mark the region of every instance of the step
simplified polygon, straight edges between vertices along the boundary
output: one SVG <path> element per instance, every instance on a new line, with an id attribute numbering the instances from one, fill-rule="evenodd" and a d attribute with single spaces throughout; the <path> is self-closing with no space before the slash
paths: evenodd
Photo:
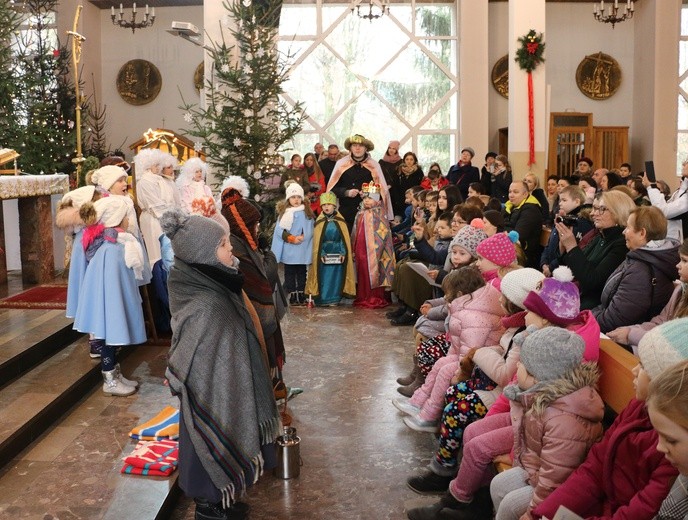
<path id="1" fill-rule="evenodd" d="M 57 352 L 52 356 L 0 390 L 0 467 L 6 464 L 41 434 L 67 410 L 97 384 L 101 378 L 99 361 L 91 359 L 88 354 L 88 337 L 82 337 Z"/>
<path id="2" fill-rule="evenodd" d="M 72 320 L 65 317 L 63 310 L 44 310 L 0 309 L 0 389 L 45 359 L 51 356 L 79 338 L 81 334 L 72 329 Z"/>
<path id="3" fill-rule="evenodd" d="M 123 373 L 141 382 L 139 392 L 124 398 L 105 396 L 100 389 L 98 372 L 96 386 L 82 393 L 80 400 L 70 408 L 63 408 L 54 424 L 0 470 L 0 519 L 7 512 L 14 517 L 47 518 L 95 518 L 118 519 L 127 518 L 158 519 L 169 518 L 178 499 L 177 472 L 169 478 L 154 478 L 120 474 L 122 459 L 137 443 L 128 437 L 129 429 L 148 419 L 164 406 L 179 405 L 163 382 L 168 348 L 147 346 L 123 349 L 130 352 L 122 361 Z M 88 358 L 85 339 L 64 349 L 64 363 L 73 363 L 75 372 L 99 371 L 99 365 Z M 46 368 L 44 375 L 52 377 L 50 370 Z M 34 376 L 28 373 L 21 380 Z M 95 367 L 89 371 L 89 362 Z"/>

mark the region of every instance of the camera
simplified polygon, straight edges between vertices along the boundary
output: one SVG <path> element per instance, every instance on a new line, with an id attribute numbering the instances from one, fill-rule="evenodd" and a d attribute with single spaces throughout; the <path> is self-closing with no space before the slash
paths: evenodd
<path id="1" fill-rule="evenodd" d="M 555 222 L 564 224 L 565 226 L 570 227 L 572 227 L 578 222 L 579 216 L 565 215 L 563 216 L 558 216 L 555 218 Z"/>

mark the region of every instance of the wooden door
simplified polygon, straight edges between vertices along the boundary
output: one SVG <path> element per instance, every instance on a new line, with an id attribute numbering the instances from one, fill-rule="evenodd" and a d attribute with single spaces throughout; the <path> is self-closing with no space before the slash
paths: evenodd
<path id="1" fill-rule="evenodd" d="M 550 124 L 548 158 L 548 173 L 560 176 L 569 176 L 573 174 L 581 157 L 587 156 L 592 157 L 593 138 L 592 113 L 554 112 L 550 116 Z"/>

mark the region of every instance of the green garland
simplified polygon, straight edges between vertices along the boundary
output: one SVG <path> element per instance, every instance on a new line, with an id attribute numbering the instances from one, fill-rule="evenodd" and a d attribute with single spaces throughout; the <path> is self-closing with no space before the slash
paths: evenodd
<path id="1" fill-rule="evenodd" d="M 544 62 L 543 56 L 545 45 L 542 41 L 542 33 L 539 34 L 531 29 L 528 34 L 518 39 L 520 46 L 516 53 L 515 61 L 519 64 L 519 67 L 529 73 L 533 71 L 537 65 Z"/>

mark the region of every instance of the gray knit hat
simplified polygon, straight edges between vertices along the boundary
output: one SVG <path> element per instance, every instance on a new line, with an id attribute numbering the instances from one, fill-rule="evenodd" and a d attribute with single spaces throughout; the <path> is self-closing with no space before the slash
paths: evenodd
<path id="1" fill-rule="evenodd" d="M 644 369 L 652 380 L 666 369 L 675 364 L 688 359 L 688 342 L 686 338 L 688 334 L 688 318 L 681 318 L 668 321 L 656 327 L 644 335 L 638 345 L 638 355 Z"/>
<path id="2" fill-rule="evenodd" d="M 465 226 L 459 230 L 453 239 L 450 245 L 450 250 L 455 246 L 460 246 L 468 252 L 473 258 L 477 258 L 476 248 L 482 241 L 488 238 L 485 232 L 481 229 L 470 224 Z"/>
<path id="3" fill-rule="evenodd" d="M 529 292 L 536 290 L 539 283 L 543 281 L 545 277 L 543 273 L 533 268 L 521 268 L 508 272 L 501 281 L 500 289 L 504 297 L 520 308 L 525 310 L 524 301 Z"/>
<path id="4" fill-rule="evenodd" d="M 551 381 L 560 378 L 568 371 L 574 368 L 582 363 L 585 343 L 581 336 L 564 328 L 550 326 L 536 331 L 527 337 L 523 343 L 520 353 L 520 361 L 531 375 L 539 382 Z"/>
<path id="5" fill-rule="evenodd" d="M 217 250 L 221 240 L 228 234 L 219 223 L 209 218 L 197 215 L 189 215 L 178 208 L 174 208 L 165 212 L 160 219 L 162 230 L 171 241 L 173 250 L 176 257 L 189 264 L 204 264 L 222 268 L 222 266 L 217 257 Z"/>

